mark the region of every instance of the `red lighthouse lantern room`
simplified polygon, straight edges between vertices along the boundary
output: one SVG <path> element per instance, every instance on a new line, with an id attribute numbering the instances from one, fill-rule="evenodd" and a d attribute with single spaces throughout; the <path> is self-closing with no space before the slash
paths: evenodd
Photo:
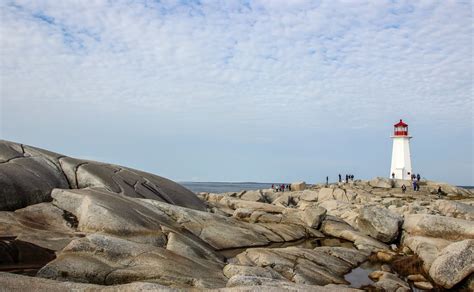
<path id="1" fill-rule="evenodd" d="M 402 119 L 400 119 L 400 121 L 396 124 L 394 126 L 394 136 L 408 136 L 408 125 L 402 121 Z"/>

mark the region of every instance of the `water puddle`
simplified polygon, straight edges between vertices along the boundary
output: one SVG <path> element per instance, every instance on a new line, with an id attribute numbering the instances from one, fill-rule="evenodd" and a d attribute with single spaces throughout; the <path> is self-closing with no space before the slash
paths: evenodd
<path id="1" fill-rule="evenodd" d="M 0 271 L 26 275 L 35 276 L 38 270 L 44 266 L 49 262 L 55 259 L 55 255 L 54 251 L 40 247 L 30 243 L 17 240 L 13 237 L 0 237 Z"/>
<path id="2" fill-rule="evenodd" d="M 361 288 L 366 286 L 370 286 L 375 283 L 369 278 L 369 274 L 373 272 L 381 269 L 381 263 L 377 262 L 366 261 L 360 265 L 344 276 L 344 279 L 349 282 L 351 287 L 356 288 Z"/>

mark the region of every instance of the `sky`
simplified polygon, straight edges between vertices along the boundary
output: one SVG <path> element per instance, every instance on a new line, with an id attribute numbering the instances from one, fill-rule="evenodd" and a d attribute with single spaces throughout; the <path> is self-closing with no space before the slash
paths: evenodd
<path id="1" fill-rule="evenodd" d="M 348 0 L 308 1 L 304 0 L 208 1 L 153 1 L 49 0 L 15 1 L 1 0 L 0 5 L 0 138 L 43 148 L 70 156 L 119 164 L 151 172 L 178 181 L 323 182 L 327 175 L 332 182 L 340 174 L 351 174 L 363 179 L 390 175 L 392 125 L 402 119 L 409 124 L 413 171 L 428 179 L 443 181 L 459 185 L 474 185 L 473 40 L 473 1 L 376 1 Z"/>

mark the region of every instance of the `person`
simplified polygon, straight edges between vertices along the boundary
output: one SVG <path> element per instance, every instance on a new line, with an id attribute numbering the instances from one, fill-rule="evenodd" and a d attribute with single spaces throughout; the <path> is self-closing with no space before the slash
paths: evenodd
<path id="1" fill-rule="evenodd" d="M 441 186 L 439 186 L 437 192 L 438 197 L 440 197 L 444 195 L 445 193 L 442 191 Z"/>
<path id="2" fill-rule="evenodd" d="M 416 188 L 417 186 L 417 191 L 421 190 L 420 189 L 420 185 L 418 181 L 417 180 Z"/>
<path id="3" fill-rule="evenodd" d="M 342 177 L 340 173 L 338 176 L 339 176 L 339 182 L 341 182 L 342 181 Z"/>
<path id="4" fill-rule="evenodd" d="M 395 173 L 392 173 L 392 179 L 395 179 Z"/>
<path id="5" fill-rule="evenodd" d="M 284 192 L 284 184 L 282 184 L 281 187 L 280 187 L 282 192 Z"/>
<path id="6" fill-rule="evenodd" d="M 415 180 L 413 180 L 413 190 L 416 191 L 417 191 L 417 181 Z"/>
<path id="7" fill-rule="evenodd" d="M 419 175 L 418 173 L 416 177 L 418 182 L 419 182 L 421 178 L 420 174 Z"/>
<path id="8" fill-rule="evenodd" d="M 326 176 L 326 185 L 328 185 L 328 176 Z"/>
<path id="9" fill-rule="evenodd" d="M 288 190 L 291 191 L 291 184 L 288 185 Z"/>
<path id="10" fill-rule="evenodd" d="M 345 181 L 347 184 L 348 180 L 348 175 L 346 173 L 345 177 Z"/>
<path id="11" fill-rule="evenodd" d="M 272 184 L 271 188 L 274 189 L 274 184 Z"/>
<path id="12" fill-rule="evenodd" d="M 406 187 L 404 183 L 401 188 L 402 189 L 402 193 L 405 193 L 406 189 Z"/>

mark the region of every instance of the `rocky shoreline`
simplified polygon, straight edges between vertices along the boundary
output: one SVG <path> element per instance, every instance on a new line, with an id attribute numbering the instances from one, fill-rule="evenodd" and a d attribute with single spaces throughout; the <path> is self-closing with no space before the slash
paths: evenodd
<path id="1" fill-rule="evenodd" d="M 252 291 L 283 289 L 293 291 L 409 291 L 414 289 L 440 291 L 451 289 L 474 291 L 474 195 L 472 191 L 437 182 L 420 181 L 420 192 L 401 191 L 401 184 L 409 186 L 411 182 L 378 178 L 368 181 L 321 185 L 294 184 L 291 192 L 275 192 L 271 189 L 217 194 L 209 193 L 195 194 L 176 183 L 155 175 L 121 166 L 76 159 L 41 149 L 2 140 L 0 144 L 0 284 L 3 290 L 82 291 L 190 290 L 205 289 L 220 291 Z M 440 185 L 446 194 L 440 198 L 436 192 Z"/>

